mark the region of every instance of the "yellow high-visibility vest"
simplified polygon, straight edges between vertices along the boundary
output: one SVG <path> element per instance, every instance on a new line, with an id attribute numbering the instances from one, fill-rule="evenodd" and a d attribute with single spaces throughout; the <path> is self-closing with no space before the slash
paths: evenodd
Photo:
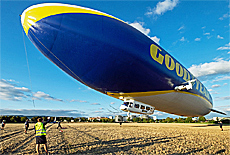
<path id="1" fill-rule="evenodd" d="M 46 130 L 43 124 L 44 123 L 38 122 L 35 124 L 36 136 L 39 136 L 46 135 Z"/>

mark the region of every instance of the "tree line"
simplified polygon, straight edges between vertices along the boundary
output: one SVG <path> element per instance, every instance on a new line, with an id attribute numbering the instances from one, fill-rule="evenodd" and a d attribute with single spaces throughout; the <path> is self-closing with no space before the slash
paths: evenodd
<path id="1" fill-rule="evenodd" d="M 215 123 L 215 121 L 213 120 L 206 121 L 206 119 L 204 116 L 200 117 L 196 121 L 191 118 L 193 117 L 181 118 L 175 118 L 175 119 L 168 117 L 165 119 L 160 119 L 154 120 L 150 118 L 146 119 L 145 118 L 141 119 L 140 117 L 133 118 L 131 121 L 129 117 L 128 120 L 128 122 L 148 123 L 191 123 L 202 122 Z M 6 123 L 20 123 L 25 122 L 28 117 L 24 116 L 0 116 L 1 123 L 3 119 L 4 121 L 5 119 Z M 74 122 L 89 122 L 88 118 L 82 117 L 75 118 L 71 117 L 56 117 L 56 121 L 60 121 L 65 122 L 63 121 L 70 122 L 72 121 L 70 120 L 74 120 Z M 100 120 L 93 120 L 90 122 L 95 122 L 112 123 L 116 121 L 113 119 L 103 119 L 103 118 Z M 44 121 L 47 121 L 47 117 L 37 116 L 33 116 L 35 117 L 30 117 L 30 121 L 33 122 L 37 122 L 37 118 L 40 117 L 42 117 Z M 55 121 L 55 117 L 51 117 L 50 120 L 51 118 L 50 122 L 51 122 Z"/>
<path id="2" fill-rule="evenodd" d="M 146 123 L 198 123 L 203 122 L 214 123 L 218 123 L 217 121 L 211 120 L 205 120 L 207 119 L 204 116 L 200 117 L 199 116 L 198 120 L 193 120 L 192 117 L 182 118 L 172 118 L 168 117 L 165 119 L 160 119 L 154 120 L 150 118 L 146 119 L 145 118 L 141 119 L 140 117 L 133 118 L 131 121 L 129 117 L 127 121 L 129 122 Z M 115 122 L 115 119 L 106 119 L 102 118 L 101 120 L 97 120 L 95 119 L 91 121 L 88 120 L 88 118 L 82 117 L 75 118 L 71 117 L 52 117 L 50 118 L 50 122 L 54 122 L 56 118 L 56 121 L 66 122 L 70 122 L 74 120 L 74 122 L 96 122 L 111 123 Z M 0 119 L 1 123 L 4 119 L 6 123 L 21 123 L 25 122 L 28 118 L 27 116 L 0 116 Z M 42 117 L 44 121 L 47 121 L 47 117 L 41 116 L 33 116 L 35 117 L 30 117 L 30 121 L 33 122 L 37 122 L 37 118 L 40 117 Z M 222 120 L 217 120 L 220 121 L 224 121 Z"/>
<path id="3" fill-rule="evenodd" d="M 44 121 L 47 121 L 47 117 L 45 116 L 36 116 L 32 117 L 22 116 L 0 116 L 0 121 L 2 122 L 4 119 L 6 123 L 20 123 L 25 122 L 28 118 L 30 121 L 31 122 L 37 122 L 37 119 L 40 117 L 42 117 Z M 71 122 L 71 120 L 74 120 L 74 122 L 84 122 L 88 121 L 88 119 L 84 117 L 79 118 L 67 117 L 56 117 L 56 121 L 64 121 Z M 55 121 L 55 117 L 50 117 L 50 122 L 54 122 Z"/>
<path id="4" fill-rule="evenodd" d="M 198 120 L 193 120 L 192 117 L 182 118 L 178 117 L 180 118 L 175 118 L 175 119 L 168 117 L 165 119 L 158 119 L 154 120 L 150 118 L 146 119 L 145 118 L 141 119 L 142 118 L 137 117 L 132 120 L 128 119 L 128 121 L 136 122 L 141 123 L 195 123 L 206 122 L 206 118 L 202 116 L 203 117 L 199 117 Z M 210 123 L 214 123 L 215 121 L 213 120 L 207 121 Z"/>

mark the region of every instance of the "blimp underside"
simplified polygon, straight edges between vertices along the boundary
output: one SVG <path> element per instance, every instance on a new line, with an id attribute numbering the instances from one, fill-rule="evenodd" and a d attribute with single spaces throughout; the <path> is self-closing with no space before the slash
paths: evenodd
<path id="1" fill-rule="evenodd" d="M 196 84 L 192 83 L 194 88 L 190 90 L 174 91 L 175 86 L 179 86 L 184 82 L 191 80 L 195 78 L 177 61 L 148 37 L 126 23 L 114 17 L 104 13 L 90 9 L 71 5 L 51 3 L 52 4 L 42 4 L 33 6 L 25 10 L 22 15 L 22 24 L 26 34 L 36 47 L 50 60 L 65 72 L 77 80 L 90 87 L 96 90 L 116 98 L 129 97 L 141 102 L 154 106 L 158 110 L 179 115 L 188 116 L 201 116 L 209 113 L 212 106 L 211 98 L 205 87 L 197 80 Z"/>
<path id="2" fill-rule="evenodd" d="M 150 96 L 140 97 L 134 97 L 135 100 L 145 103 L 152 103 L 153 106 L 157 109 L 161 111 L 182 116 L 185 116 L 196 117 L 205 115 L 204 111 L 205 113 L 205 110 L 207 115 L 210 111 L 206 109 L 208 107 L 212 108 L 211 107 L 209 102 L 205 102 L 198 97 L 189 94 L 173 92 L 171 93 L 163 94 Z"/>

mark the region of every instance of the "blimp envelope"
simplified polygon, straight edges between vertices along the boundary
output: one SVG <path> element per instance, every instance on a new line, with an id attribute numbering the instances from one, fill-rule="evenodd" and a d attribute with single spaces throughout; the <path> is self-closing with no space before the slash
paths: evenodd
<path id="1" fill-rule="evenodd" d="M 125 22 L 115 17 L 99 11 L 74 5 L 54 3 L 46 3 L 32 6 L 23 11 L 21 21 L 24 31 L 31 41 L 47 58 L 72 77 L 84 84 L 100 92 L 122 100 L 129 98 L 155 107 L 155 109 L 173 114 L 185 116 L 202 116 L 210 112 L 213 105 L 211 96 L 202 83 L 197 79 L 181 64 L 161 47 L 148 37 Z"/>

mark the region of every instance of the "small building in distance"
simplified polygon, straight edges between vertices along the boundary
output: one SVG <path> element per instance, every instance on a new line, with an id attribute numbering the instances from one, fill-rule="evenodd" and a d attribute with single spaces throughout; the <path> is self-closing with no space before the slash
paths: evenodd
<path id="1" fill-rule="evenodd" d="M 115 122 L 123 122 L 123 116 L 119 115 L 116 115 L 115 118 Z"/>
<path id="2" fill-rule="evenodd" d="M 155 122 L 157 120 L 157 116 L 152 116 L 152 118 Z"/>
<path id="3" fill-rule="evenodd" d="M 88 117 L 88 121 L 95 121 L 93 120 L 101 121 L 103 119 L 110 119 L 106 117 Z"/>
<path id="4" fill-rule="evenodd" d="M 109 119 L 113 119 L 113 116 L 109 116 Z"/>

